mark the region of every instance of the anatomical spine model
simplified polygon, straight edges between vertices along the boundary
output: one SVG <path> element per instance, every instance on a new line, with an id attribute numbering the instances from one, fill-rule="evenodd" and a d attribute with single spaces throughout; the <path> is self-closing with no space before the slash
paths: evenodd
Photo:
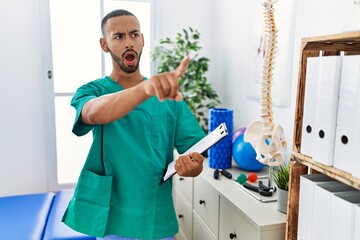
<path id="1" fill-rule="evenodd" d="M 273 4 L 279 0 L 266 0 L 262 2 L 265 9 L 264 13 L 265 27 L 265 51 L 261 85 L 260 101 L 261 107 L 261 121 L 255 121 L 248 126 L 244 134 L 244 140 L 252 145 L 256 152 L 256 159 L 262 163 L 271 166 L 276 166 L 282 164 L 284 160 L 283 152 L 285 152 L 287 144 L 284 138 L 284 133 L 283 128 L 279 125 L 275 125 L 273 121 L 272 101 L 271 92 L 272 80 L 276 49 L 277 49 L 277 29 L 275 24 Z"/>

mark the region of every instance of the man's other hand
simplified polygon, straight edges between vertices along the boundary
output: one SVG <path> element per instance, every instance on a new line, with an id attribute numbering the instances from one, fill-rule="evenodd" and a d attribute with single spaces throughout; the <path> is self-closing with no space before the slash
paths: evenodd
<path id="1" fill-rule="evenodd" d="M 199 175 L 202 172 L 203 168 L 204 157 L 201 154 L 197 153 L 189 153 L 191 154 L 185 156 L 181 156 L 176 160 L 175 165 L 175 169 L 178 174 L 178 175 L 188 177 L 195 177 Z"/>

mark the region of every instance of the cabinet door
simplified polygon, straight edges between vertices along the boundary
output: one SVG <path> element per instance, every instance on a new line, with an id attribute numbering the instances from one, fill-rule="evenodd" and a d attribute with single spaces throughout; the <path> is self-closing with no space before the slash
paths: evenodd
<path id="1" fill-rule="evenodd" d="M 231 240 L 229 239 L 238 240 L 260 240 L 260 234 L 257 230 L 233 205 L 223 198 L 221 196 L 220 201 L 220 216 L 219 235 L 219 239 L 224 240 Z"/>
<path id="2" fill-rule="evenodd" d="M 185 235 L 182 230 L 183 229 L 179 229 L 179 231 L 175 236 L 175 240 L 189 240 L 191 239 L 187 239 Z"/>
<path id="3" fill-rule="evenodd" d="M 176 174 L 173 178 L 173 186 L 184 196 L 188 203 L 192 206 L 193 204 L 193 178 L 191 177 L 182 177 Z"/>
<path id="4" fill-rule="evenodd" d="M 194 224 L 193 238 L 194 236 L 193 240 L 216 240 L 216 238 L 213 234 L 201 219 L 197 214 L 198 213 L 194 213 L 194 217 L 193 222 Z"/>
<path id="5" fill-rule="evenodd" d="M 209 228 L 215 236 L 218 236 L 218 227 L 219 205 L 219 195 L 216 191 L 204 178 L 200 176 L 201 177 L 194 178 L 194 209 Z"/>
<path id="6" fill-rule="evenodd" d="M 220 212 L 219 235 L 219 239 L 224 240 L 261 240 L 285 240 L 285 228 L 279 228 L 262 231 L 254 225 L 254 223 L 250 222 L 246 216 L 242 212 L 226 199 L 220 196 Z"/>
<path id="7" fill-rule="evenodd" d="M 187 239 L 191 240 L 192 238 L 192 227 L 193 223 L 192 214 L 192 209 L 180 192 L 175 190 L 175 201 L 174 199 L 176 213 L 178 218 L 179 226 L 183 234 L 186 238 Z M 184 238 L 180 238 L 178 239 L 182 239 Z"/>

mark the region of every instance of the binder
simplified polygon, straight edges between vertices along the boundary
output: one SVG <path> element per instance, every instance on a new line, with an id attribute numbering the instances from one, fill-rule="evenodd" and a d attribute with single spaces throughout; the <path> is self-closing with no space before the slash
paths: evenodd
<path id="1" fill-rule="evenodd" d="M 223 138 L 228 135 L 228 131 L 225 123 L 220 123 L 219 126 L 202 139 L 190 148 L 185 152 L 181 155 L 187 155 L 192 152 L 204 153 L 202 152 L 204 152 L 214 145 Z M 160 184 L 161 184 L 176 174 L 175 165 L 175 161 L 174 161 L 169 164 L 163 177 L 160 182 Z"/>
<path id="2" fill-rule="evenodd" d="M 308 57 L 307 59 L 306 76 L 306 80 L 304 102 L 304 108 L 302 128 L 301 151 L 301 153 L 308 156 L 312 156 L 313 143 L 314 133 L 314 128 L 316 112 L 317 97 L 318 85 L 320 70 L 320 57 Z"/>
<path id="3" fill-rule="evenodd" d="M 307 240 L 311 239 L 312 214 L 313 208 L 313 203 L 314 187 L 316 183 L 323 182 L 329 182 L 335 180 L 324 174 L 313 174 L 311 175 L 304 175 L 300 177 L 299 205 L 298 218 L 298 232 L 297 239 L 302 240 Z"/>
<path id="4" fill-rule="evenodd" d="M 332 240 L 347 239 L 353 239 L 354 235 L 355 215 L 356 207 L 360 202 L 360 191 L 350 191 L 352 192 L 341 193 L 337 193 L 332 196 L 331 208 L 330 217 L 330 238 L 328 238 Z"/>
<path id="5" fill-rule="evenodd" d="M 338 99 L 340 82 L 340 73 L 342 56 L 327 56 L 320 58 L 320 70 L 317 101 L 315 125 L 314 130 L 315 130 L 314 137 L 313 160 L 328 166 L 333 166 L 336 127 L 338 103 Z"/>
<path id="6" fill-rule="evenodd" d="M 351 56 L 344 56 L 342 65 L 340 89 L 337 125 L 335 143 L 334 166 L 340 169 L 350 173 L 360 179 L 360 163 L 359 159 L 360 153 L 360 55 L 353 55 Z"/>
<path id="7" fill-rule="evenodd" d="M 354 240 L 360 240 L 360 205 L 357 205 L 356 208 L 355 212 L 355 216 L 354 233 Z"/>
<path id="8" fill-rule="evenodd" d="M 314 188 L 313 206 L 311 235 L 312 239 L 329 239 L 329 235 L 330 229 L 329 230 L 330 218 L 331 200 L 334 193 L 344 192 L 349 191 L 354 191 L 355 189 L 350 186 L 337 181 L 330 182 L 325 182 L 316 184 Z"/>

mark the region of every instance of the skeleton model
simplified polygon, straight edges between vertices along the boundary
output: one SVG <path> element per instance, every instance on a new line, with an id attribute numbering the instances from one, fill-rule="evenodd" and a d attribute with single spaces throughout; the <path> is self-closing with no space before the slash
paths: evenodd
<path id="1" fill-rule="evenodd" d="M 252 145 L 256 152 L 256 159 L 262 163 L 271 166 L 278 166 L 284 162 L 284 158 L 283 153 L 285 152 L 287 144 L 284 138 L 284 133 L 283 128 L 279 125 L 275 125 L 273 121 L 272 101 L 271 92 L 272 80 L 275 56 L 277 45 L 277 31 L 274 18 L 274 11 L 273 4 L 279 0 L 265 0 L 262 4 L 265 9 L 264 13 L 265 27 L 265 52 L 262 76 L 260 100 L 261 106 L 261 121 L 255 121 L 248 126 L 244 134 L 244 140 Z"/>

